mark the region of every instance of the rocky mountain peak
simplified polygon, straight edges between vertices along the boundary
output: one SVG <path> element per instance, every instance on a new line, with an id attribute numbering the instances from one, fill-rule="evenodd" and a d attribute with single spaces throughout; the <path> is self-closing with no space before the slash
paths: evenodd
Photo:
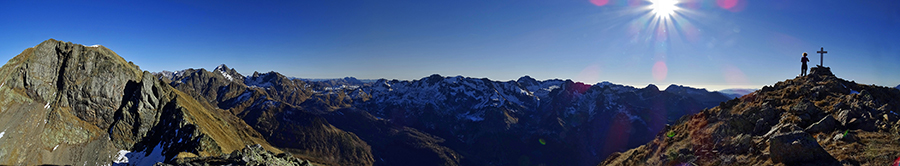
<path id="1" fill-rule="evenodd" d="M 779 82 L 772 86 L 766 86 L 758 91 L 720 104 L 716 107 L 704 110 L 699 113 L 681 118 L 677 123 L 661 131 L 653 141 L 637 148 L 611 155 L 600 165 L 666 165 L 692 163 L 717 163 L 723 165 L 773 165 L 777 164 L 796 165 L 802 164 L 825 165 L 886 165 L 892 163 L 900 154 L 900 144 L 895 143 L 900 131 L 900 91 L 892 88 L 860 84 L 841 79 L 832 74 L 829 68 L 813 67 L 809 75 Z"/>
<path id="2" fill-rule="evenodd" d="M 27 96 L 40 102 L 45 102 L 48 107 L 54 106 L 71 108 L 77 116 L 83 120 L 93 123 L 102 128 L 108 127 L 112 120 L 114 109 L 119 107 L 120 95 L 124 91 L 117 85 L 123 85 L 130 81 L 139 81 L 143 75 L 138 67 L 125 60 L 105 47 L 92 47 L 49 39 L 34 47 L 27 49 L 4 65 L 4 69 L 11 70 L 5 73 L 8 89 L 21 89 Z M 79 102 L 90 98 L 92 102 Z"/>
<path id="3" fill-rule="evenodd" d="M 215 71 L 221 71 L 225 72 L 229 71 L 229 68 L 225 65 L 227 64 L 221 64 L 217 66 L 214 70 Z"/>
<path id="4" fill-rule="evenodd" d="M 441 81 L 443 81 L 444 77 L 438 74 L 434 74 L 427 77 L 423 79 L 423 80 L 430 85 L 432 85 Z"/>
<path id="5" fill-rule="evenodd" d="M 648 84 L 647 86 L 642 89 L 643 91 L 658 92 L 660 91 L 656 85 L 652 84 Z"/>
<path id="6" fill-rule="evenodd" d="M 535 79 L 527 75 L 520 77 L 516 82 L 525 86 L 531 86 L 539 84 L 537 83 L 539 82 Z"/>
<path id="7" fill-rule="evenodd" d="M 671 92 L 678 92 L 695 91 L 700 90 L 707 91 L 704 89 L 700 89 L 696 88 L 688 87 L 681 85 L 672 84 L 668 86 L 664 91 Z"/>
<path id="8" fill-rule="evenodd" d="M 828 67 L 817 66 L 815 67 L 810 68 L 809 74 L 807 75 L 814 76 L 829 76 L 834 77 L 836 76 L 832 73 L 830 68 Z"/>
<path id="9" fill-rule="evenodd" d="M 241 148 L 246 144 L 260 144 L 273 151 L 280 152 L 261 139 L 255 131 L 242 130 L 241 125 L 247 126 L 234 116 L 217 111 L 212 111 L 192 98 L 162 82 L 157 77 L 120 57 L 114 52 L 102 46 L 87 46 L 50 39 L 22 52 L 0 68 L 0 127 L 4 136 L 0 140 L 0 165 L 26 165 L 49 164 L 72 165 L 76 164 L 103 165 L 120 158 L 131 158 L 135 164 L 161 162 L 181 156 L 204 156 L 224 154 Z"/>

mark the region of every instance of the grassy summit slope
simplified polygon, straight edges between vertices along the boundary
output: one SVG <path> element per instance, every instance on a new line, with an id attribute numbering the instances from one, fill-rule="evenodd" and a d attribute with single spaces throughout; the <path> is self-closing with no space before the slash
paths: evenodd
<path id="1" fill-rule="evenodd" d="M 722 103 L 718 106 L 693 115 L 683 117 L 678 123 L 661 131 L 651 142 L 640 147 L 611 155 L 599 165 L 677 165 L 689 163 L 701 165 L 839 165 L 843 164 L 860 165 L 887 165 L 892 163 L 900 154 L 900 90 L 892 88 L 860 84 L 835 77 L 828 68 L 813 68 L 810 75 L 783 81 L 737 99 Z"/>

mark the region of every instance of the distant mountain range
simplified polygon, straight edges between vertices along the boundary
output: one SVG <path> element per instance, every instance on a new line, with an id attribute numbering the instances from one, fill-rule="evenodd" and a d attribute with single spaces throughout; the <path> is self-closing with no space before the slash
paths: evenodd
<path id="1" fill-rule="evenodd" d="M 530 163 L 559 163 L 571 165 L 593 165 L 612 152 L 637 146 L 648 140 L 667 123 L 675 122 L 681 116 L 714 106 L 730 98 L 722 94 L 694 88 L 672 85 L 662 92 L 654 84 L 641 89 L 607 82 L 590 85 L 564 80 L 551 80 L 539 81 L 527 76 L 514 81 L 500 82 L 482 78 L 431 76 L 416 80 L 390 80 L 360 81 L 351 77 L 333 80 L 310 80 L 287 77 L 275 72 L 257 73 L 245 77 L 221 64 L 215 70 L 195 69 L 157 73 L 158 77 L 178 89 L 235 114 L 242 118 L 280 148 L 301 156 L 313 156 L 309 160 L 324 163 L 354 163 L 360 161 L 377 165 L 426 165 L 447 164 L 478 165 L 488 163 L 499 165 L 516 165 L 523 159 Z M 278 132 L 283 128 L 305 128 L 288 122 L 308 118 L 323 118 L 322 126 L 327 124 L 356 135 L 361 141 L 353 144 L 368 144 L 372 152 L 361 154 L 344 154 L 348 149 L 328 152 L 309 150 L 334 146 L 330 144 L 304 145 L 290 145 L 280 138 L 294 138 L 307 132 Z M 294 140 L 301 142 L 324 142 L 317 138 Z M 384 131 L 418 133 L 396 135 Z M 409 159 L 422 159 L 414 163 Z M 386 138 L 406 140 L 402 142 Z"/>
<path id="2" fill-rule="evenodd" d="M 652 84 L 639 88 L 604 82 L 591 85 L 567 80 L 537 80 L 528 76 L 508 81 L 466 77 L 433 75 L 416 80 L 360 80 L 350 77 L 335 79 L 307 79 L 287 77 L 277 72 L 255 73 L 245 76 L 223 64 L 212 70 L 190 69 L 154 73 L 143 71 L 103 46 L 89 47 L 51 39 L 24 51 L 0 69 L 0 164 L 19 165 L 51 164 L 70 165 L 143 165 L 161 162 L 165 164 L 244 164 L 253 163 L 295 165 L 592 165 L 598 164 L 655 165 L 705 163 L 765 165 L 822 159 L 821 165 L 839 162 L 883 164 L 887 159 L 873 157 L 898 155 L 896 143 L 890 142 L 888 132 L 896 133 L 899 89 L 848 83 L 822 71 L 755 90 L 735 89 L 716 92 L 671 84 L 663 90 Z M 831 158 L 814 147 L 792 147 L 777 141 L 798 128 L 814 136 Z M 840 131 L 856 136 L 833 138 Z M 810 152 L 795 159 L 779 157 Z"/>
<path id="3" fill-rule="evenodd" d="M 738 88 L 734 89 L 727 89 L 716 91 L 717 92 L 724 94 L 729 97 L 732 98 L 737 98 L 754 92 L 758 90 L 759 89 L 745 89 Z"/>

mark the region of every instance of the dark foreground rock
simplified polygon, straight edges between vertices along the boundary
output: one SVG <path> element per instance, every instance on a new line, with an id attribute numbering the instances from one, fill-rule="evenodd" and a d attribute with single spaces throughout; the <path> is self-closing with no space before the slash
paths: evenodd
<path id="1" fill-rule="evenodd" d="M 794 131 L 794 132 L 778 134 L 769 140 L 769 148 L 772 161 L 784 163 L 790 165 L 796 165 L 805 163 L 809 164 L 816 163 L 816 165 L 836 165 L 837 161 L 822 148 L 810 134 L 800 131 Z"/>

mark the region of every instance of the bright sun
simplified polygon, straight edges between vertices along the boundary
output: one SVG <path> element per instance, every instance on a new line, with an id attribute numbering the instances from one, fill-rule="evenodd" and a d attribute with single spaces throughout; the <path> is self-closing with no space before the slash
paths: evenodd
<path id="1" fill-rule="evenodd" d="M 676 0 L 650 0 L 651 4 L 650 7 L 657 16 L 667 17 L 673 14 L 676 9 L 679 8 L 675 5 L 679 2 Z"/>

